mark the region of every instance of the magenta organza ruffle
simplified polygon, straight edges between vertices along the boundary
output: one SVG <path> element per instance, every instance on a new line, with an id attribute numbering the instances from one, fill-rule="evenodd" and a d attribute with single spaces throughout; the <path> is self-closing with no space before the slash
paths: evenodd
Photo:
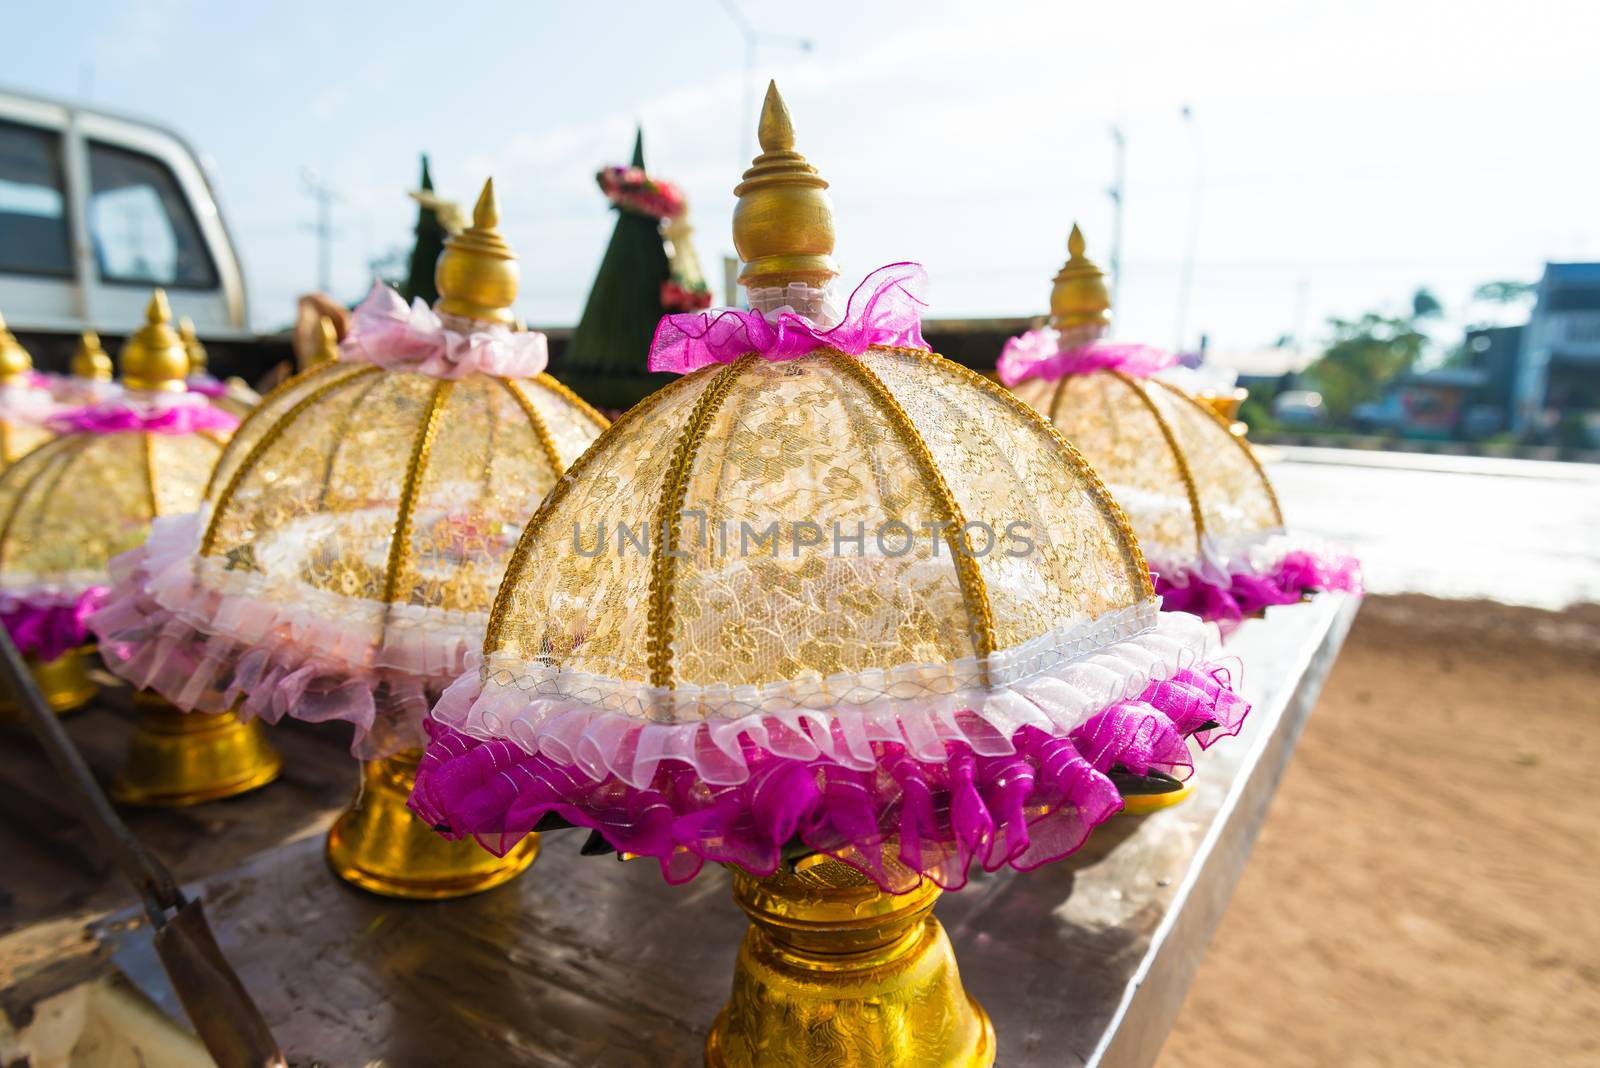
<path id="1" fill-rule="evenodd" d="M 88 617 L 104 602 L 110 591 L 105 587 L 95 586 L 76 593 L 44 592 L 33 594 L 0 594 L 0 621 L 20 651 L 41 661 L 51 661 L 89 641 Z"/>
<path id="2" fill-rule="evenodd" d="M 418 671 L 375 662 L 387 653 L 373 650 L 372 639 L 329 619 L 316 633 L 304 633 L 305 621 L 288 610 L 210 589 L 195 578 L 193 544 L 182 539 L 182 516 L 156 520 L 147 544 L 111 559 L 112 588 L 99 609 L 88 619 L 106 665 L 137 688 L 149 688 L 185 711 L 214 713 L 233 710 L 274 723 L 287 716 L 310 722 L 341 720 L 353 725 L 351 752 L 360 759 L 378 759 L 425 743 L 422 720 L 446 683 L 462 671 L 469 648 L 464 641 L 452 647 L 394 650 L 396 663 L 404 656 Z"/>
<path id="3" fill-rule="evenodd" d="M 354 311 L 352 329 L 339 346 L 341 360 L 370 363 L 387 369 L 418 373 L 441 379 L 460 379 L 477 372 L 503 378 L 530 378 L 544 371 L 548 362 L 548 343 L 544 333 L 477 324 L 464 334 L 453 327 L 470 321 L 451 318 L 447 321 L 418 298 L 409 308 L 397 292 L 379 280 Z"/>
<path id="4" fill-rule="evenodd" d="M 1105 708 L 1063 737 L 1027 725 L 1012 735 L 1012 754 L 984 757 L 963 743 L 949 742 L 944 761 L 917 760 L 899 743 L 875 742 L 876 767 L 858 771 L 824 759 L 805 761 L 775 755 L 745 741 L 749 778 L 731 786 L 706 783 L 687 762 L 665 761 L 646 788 L 633 788 L 612 775 L 599 781 L 546 755 L 531 755 L 507 739 L 478 740 L 430 719 L 431 742 L 419 766 L 411 807 L 448 838 L 474 837 L 489 850 L 503 855 L 548 813 L 599 833 L 617 850 L 657 859 L 668 882 L 687 882 L 707 861 L 734 864 L 759 877 L 777 871 L 785 844 L 797 839 L 812 850 L 832 855 L 860 869 L 890 893 L 905 891 L 918 872 L 950 890 L 961 887 L 974 860 L 990 872 L 1008 866 L 1024 871 L 1072 853 L 1123 803 L 1107 772 L 1119 767 L 1140 775 L 1156 772 L 1186 776 L 1193 767 L 1186 736 L 1205 746 L 1240 729 L 1250 706 L 1233 692 L 1225 668 L 1210 664 L 1150 684 L 1137 698 Z"/>
<path id="5" fill-rule="evenodd" d="M 1210 574 L 1208 569 L 1183 569 L 1170 576 L 1153 572 L 1155 591 L 1162 599 L 1162 610 L 1188 613 L 1219 624 L 1225 634 L 1236 628 L 1243 619 L 1272 606 L 1298 603 L 1315 592 L 1340 591 L 1362 594 L 1364 587 L 1359 561 L 1349 554 L 1298 549 L 1287 552 L 1269 571 L 1233 570 L 1221 576 Z"/>
<path id="6" fill-rule="evenodd" d="M 48 419 L 47 428 L 58 434 L 79 433 L 106 434 L 130 431 L 143 431 L 168 435 L 181 435 L 204 431 L 231 433 L 240 424 L 237 417 L 204 401 L 154 405 L 131 402 L 124 397 L 109 401 L 60 413 Z"/>
<path id="7" fill-rule="evenodd" d="M 1007 341 L 997 361 L 997 373 L 1001 382 L 1009 387 L 1029 378 L 1054 381 L 1068 375 L 1082 374 L 1109 369 L 1137 377 L 1149 377 L 1176 364 L 1178 357 L 1167 351 L 1139 344 L 1113 344 L 1096 341 L 1061 349 L 1059 333 L 1048 327 L 1026 332 Z"/>
<path id="8" fill-rule="evenodd" d="M 770 318 L 757 310 L 725 309 L 666 315 L 660 320 L 650 350 L 648 364 L 650 371 L 687 373 L 715 363 L 730 363 L 751 352 L 773 361 L 795 359 L 825 346 L 850 355 L 860 355 L 873 345 L 928 348 L 920 332 L 921 309 L 925 307 L 926 272 L 920 264 L 905 262 L 888 265 L 873 272 L 853 291 L 840 324 L 823 330 L 805 316 L 789 311 L 779 311 Z"/>

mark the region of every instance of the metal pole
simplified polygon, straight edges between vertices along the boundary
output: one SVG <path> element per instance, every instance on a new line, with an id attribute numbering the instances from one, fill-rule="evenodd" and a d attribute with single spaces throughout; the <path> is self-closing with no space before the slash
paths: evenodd
<path id="1" fill-rule="evenodd" d="M 1122 236 L 1125 190 L 1126 139 L 1123 131 L 1119 125 L 1114 125 L 1109 129 L 1114 145 L 1114 169 L 1113 184 L 1108 192 L 1113 204 L 1112 232 L 1109 262 L 1111 277 L 1111 303 L 1114 316 L 1120 307 L 1119 296 L 1122 277 Z"/>
<path id="2" fill-rule="evenodd" d="M 1203 148 L 1192 108 L 1185 104 L 1181 110 L 1181 117 L 1190 130 L 1194 145 L 1195 169 L 1191 200 L 1189 223 L 1180 283 L 1174 351 L 1181 352 L 1185 343 L 1188 310 L 1192 289 L 1204 179 L 1204 161 Z"/>
<path id="3" fill-rule="evenodd" d="M 331 217 L 331 205 L 338 199 L 338 195 L 333 188 L 308 169 L 302 172 L 303 191 L 317 203 L 317 221 L 310 228 L 317 237 L 318 291 L 324 293 L 331 292 L 331 242 L 334 235 Z"/>

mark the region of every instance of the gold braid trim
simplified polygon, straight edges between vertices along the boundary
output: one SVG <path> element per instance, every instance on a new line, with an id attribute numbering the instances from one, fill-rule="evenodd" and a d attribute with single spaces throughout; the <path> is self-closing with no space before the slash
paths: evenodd
<path id="1" fill-rule="evenodd" d="M 349 410 L 339 428 L 339 435 L 329 450 L 318 492 L 316 511 L 320 512 L 325 510 L 331 488 L 337 462 L 341 456 L 351 423 L 357 419 L 368 398 L 381 386 L 394 380 L 385 374 L 373 378 L 350 403 Z"/>
<path id="2" fill-rule="evenodd" d="M 1194 397 L 1172 384 L 1158 379 L 1158 383 L 1202 412 L 1218 424 L 1237 447 L 1241 449 L 1260 479 L 1271 504 L 1277 524 L 1280 528 L 1285 525 L 1282 511 L 1274 488 L 1249 443 L 1242 437 L 1233 433 L 1229 421 L 1214 409 L 1200 402 Z"/>
<path id="3" fill-rule="evenodd" d="M 338 369 L 351 369 L 360 374 L 364 368 L 349 363 L 331 362 L 317 365 L 295 374 L 281 382 L 259 400 L 240 421 L 228 440 L 229 445 L 256 418 L 261 417 L 272 401 L 293 388 L 319 375 L 326 374 Z M 221 466 L 220 461 L 214 468 L 205 488 L 203 499 L 210 499 L 214 488 L 216 475 Z"/>
<path id="4" fill-rule="evenodd" d="M 831 354 L 835 366 L 857 381 L 876 401 L 919 468 L 926 487 L 944 513 L 939 519 L 947 524 L 946 539 L 951 551 L 973 635 L 976 655 L 984 662 L 996 649 L 995 625 L 987 590 L 973 553 L 964 515 L 925 440 L 899 401 L 877 375 L 860 359 L 831 350 L 821 350 Z M 987 662 L 980 667 L 986 680 Z"/>
<path id="5" fill-rule="evenodd" d="M 1064 375 L 1056 381 L 1055 387 L 1051 392 L 1051 400 L 1046 419 L 1053 425 L 1058 417 L 1061 405 L 1066 395 L 1067 387 L 1075 376 L 1071 375 Z"/>
<path id="6" fill-rule="evenodd" d="M 676 546 L 692 465 L 710 424 L 738 377 L 758 356 L 746 355 L 721 369 L 698 399 L 679 438 L 663 485 L 655 526 L 659 534 L 652 547 L 647 629 L 649 651 L 648 658 L 652 686 L 666 688 L 673 687 L 672 667 L 673 594 L 675 587 L 676 558 L 671 550 Z"/>
<path id="7" fill-rule="evenodd" d="M 1121 535 L 1132 582 L 1147 599 L 1154 596 L 1154 589 L 1148 566 L 1137 538 L 1124 512 L 1091 465 L 1050 420 L 1004 387 L 965 366 L 923 349 L 875 346 L 882 351 L 911 356 L 930 362 L 936 361 L 941 368 L 986 391 L 1009 406 L 1024 419 L 1042 431 L 1057 443 L 1101 507 L 1103 514 Z"/>
<path id="8" fill-rule="evenodd" d="M 0 564 L 3 564 L 13 527 L 21 507 L 29 497 L 34 486 L 45 474 L 55 471 L 55 478 L 51 486 L 58 484 L 79 454 L 85 451 L 95 438 L 91 435 L 84 434 L 52 439 L 29 453 L 24 459 L 40 455 L 39 468 L 31 474 L 17 492 L 11 503 L 11 507 L 0 526 Z M 55 453 L 71 452 L 56 468 L 51 468 Z"/>
<path id="9" fill-rule="evenodd" d="M 592 420 L 603 430 L 610 425 L 610 421 L 569 387 L 544 371 L 533 377 L 535 382 L 555 393 L 571 404 Z"/>
<path id="10" fill-rule="evenodd" d="M 1205 526 L 1199 495 L 1186 457 L 1176 438 L 1175 433 L 1138 381 L 1120 371 L 1107 368 L 1107 372 L 1127 385 L 1144 405 L 1155 421 L 1174 459 L 1180 477 L 1184 484 L 1190 507 L 1196 535 L 1197 552 L 1202 546 Z"/>
<path id="11" fill-rule="evenodd" d="M 147 430 L 140 433 L 143 464 L 151 518 L 160 518 L 160 513 L 156 486 L 157 472 L 153 453 L 152 434 Z"/>
<path id="12" fill-rule="evenodd" d="M 608 425 L 590 446 L 557 480 L 526 525 L 505 571 L 492 608 L 482 651 L 486 659 L 497 648 L 510 608 L 512 594 L 525 568 L 534 543 L 555 510 L 593 462 L 606 451 L 601 447 L 608 438 L 650 414 L 666 399 L 702 377 L 696 372 L 673 380 L 626 411 L 615 422 Z"/>
<path id="13" fill-rule="evenodd" d="M 0 420 L 0 464 L 8 466 L 19 458 L 12 451 L 13 430 L 9 420 Z"/>
<path id="14" fill-rule="evenodd" d="M 308 408 L 335 390 L 366 376 L 384 373 L 379 367 L 371 366 L 334 381 L 324 383 L 304 397 L 268 428 L 237 468 L 213 504 L 212 515 L 201 541 L 199 555 L 210 555 L 219 530 L 221 518 L 245 476 L 253 470 L 267 450 L 280 438 L 291 424 Z M 308 378 L 317 368 L 304 373 Z M 264 403 L 254 411 L 261 412 Z"/>
<path id="15" fill-rule="evenodd" d="M 527 418 L 535 435 L 551 466 L 553 475 L 558 477 L 566 466 L 545 419 L 515 380 L 502 378 L 498 380 L 516 401 Z"/>
<path id="16" fill-rule="evenodd" d="M 454 382 L 447 379 L 441 381 L 434 387 L 425 416 L 414 441 L 391 535 L 386 570 L 383 599 L 386 605 L 394 603 L 401 577 L 411 551 L 410 545 L 417 491 L 426 470 L 437 431 L 441 411 L 449 398 Z"/>

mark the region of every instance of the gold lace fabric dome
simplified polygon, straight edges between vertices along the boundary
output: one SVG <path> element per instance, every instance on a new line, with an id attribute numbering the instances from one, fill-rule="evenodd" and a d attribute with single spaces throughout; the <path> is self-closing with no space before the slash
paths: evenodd
<path id="1" fill-rule="evenodd" d="M 828 349 L 780 363 L 751 356 L 689 374 L 630 410 L 578 463 L 532 519 L 506 575 L 484 647 L 490 686 L 531 695 L 560 692 L 625 716 L 675 723 L 802 707 L 825 709 L 980 687 L 986 668 L 1010 651 L 1139 609 L 1152 594 L 1144 562 L 1120 512 L 1092 472 L 1037 415 L 1004 391 L 950 361 L 919 350 L 875 348 L 855 358 Z"/>
<path id="2" fill-rule="evenodd" d="M 1071 374 L 1054 381 L 1031 378 L 1014 386 L 1014 393 L 1045 415 L 1082 454 L 1109 487 L 1128 516 L 1147 556 L 1155 567 L 1186 565 L 1209 551 L 1233 555 L 1282 530 L 1284 522 L 1275 493 L 1250 448 L 1214 410 L 1176 386 L 1159 378 L 1139 378 L 1110 369 L 1083 374 Z"/>
<path id="3" fill-rule="evenodd" d="M 54 436 L 42 423 L 49 412 L 49 395 L 32 384 L 33 363 L 30 355 L 14 337 L 0 315 L 0 471 Z"/>
<path id="4" fill-rule="evenodd" d="M 0 470 L 4 470 L 54 436 L 52 432 L 39 422 L 18 418 L 0 416 Z"/>
<path id="5" fill-rule="evenodd" d="M 381 369 L 369 364 L 342 362 L 316 366 L 271 394 L 242 426 L 212 476 L 199 554 L 228 574 L 230 586 L 245 575 L 257 580 L 261 595 L 291 604 L 307 595 L 355 621 L 382 626 L 389 606 L 482 618 L 493 599 L 506 558 L 529 511 L 606 424 L 604 419 L 547 374 L 521 380 L 474 374 L 455 380 Z"/>
<path id="6" fill-rule="evenodd" d="M 17 461 L 0 476 L 0 582 L 7 590 L 53 586 L 68 591 L 107 583 L 106 568 L 109 559 L 143 543 L 155 518 L 191 512 L 199 506 L 207 480 L 226 443 L 227 435 L 209 430 L 180 435 L 132 429 L 110 433 L 80 432 L 54 438 Z"/>

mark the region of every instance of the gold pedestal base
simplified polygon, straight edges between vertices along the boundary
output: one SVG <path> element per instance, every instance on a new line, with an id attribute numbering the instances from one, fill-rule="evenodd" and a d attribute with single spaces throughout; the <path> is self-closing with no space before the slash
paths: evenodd
<path id="1" fill-rule="evenodd" d="M 533 864 L 540 847 L 538 833 L 530 834 L 504 857 L 497 857 L 472 841 L 447 841 L 434 832 L 406 807 L 421 753 L 414 749 L 365 766 L 363 793 L 338 819 L 328 833 L 326 852 L 329 864 L 340 878 L 370 892 L 393 898 L 421 900 L 449 899 L 482 892 L 507 882 Z"/>
<path id="2" fill-rule="evenodd" d="M 69 712 L 85 705 L 97 695 L 100 686 L 89 676 L 91 645 L 69 650 L 53 660 L 43 661 L 31 656 L 25 658 L 37 685 L 48 706 L 59 714 Z M 20 720 L 22 716 L 16 704 L 8 695 L 0 696 L 0 720 Z"/>
<path id="3" fill-rule="evenodd" d="M 133 739 L 125 766 L 110 788 L 112 800 L 129 805 L 184 806 L 238 795 L 268 784 L 278 776 L 282 760 L 267 740 L 259 721 L 242 722 L 232 713 L 216 714 L 184 713 L 154 695 L 137 693 L 134 702 L 145 709 Z"/>
<path id="4" fill-rule="evenodd" d="M 1178 805 L 1189 798 L 1195 789 L 1190 781 L 1185 783 L 1178 790 L 1155 794 L 1132 794 L 1124 797 L 1124 806 L 1120 814 L 1130 816 L 1140 816 L 1149 814 Z"/>
<path id="5" fill-rule="evenodd" d="M 761 1068 L 813 1064 L 855 1068 L 986 1068 L 996 1060 L 995 1034 L 986 1013 L 963 991 L 950 941 L 931 912 L 940 890 L 928 881 L 907 894 L 887 895 L 858 871 L 831 858 L 813 857 L 799 866 L 804 870 L 757 879 L 735 870 L 733 881 L 734 898 L 752 919 L 735 968 L 731 998 L 713 1026 L 704 1055 L 709 1068 Z"/>

